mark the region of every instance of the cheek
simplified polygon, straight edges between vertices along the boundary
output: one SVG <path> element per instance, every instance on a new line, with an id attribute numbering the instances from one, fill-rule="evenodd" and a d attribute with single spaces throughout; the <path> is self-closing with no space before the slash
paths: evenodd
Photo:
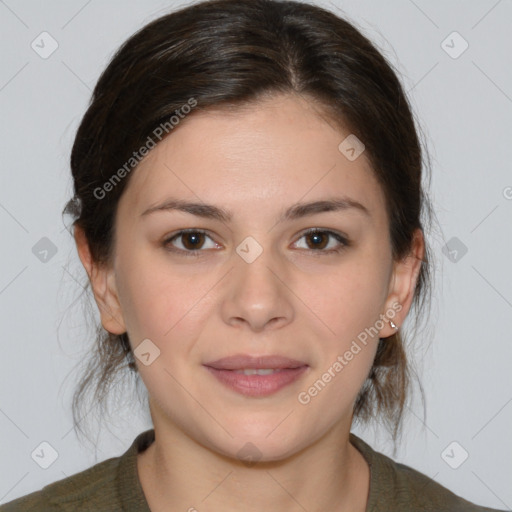
<path id="1" fill-rule="evenodd" d="M 297 397 L 298 405 L 314 417 L 323 416 L 326 423 L 333 422 L 341 416 L 350 416 L 354 402 L 371 369 L 375 356 L 379 338 L 371 328 L 379 317 L 381 304 L 381 293 L 377 286 L 378 276 L 367 272 L 358 273 L 354 267 L 352 272 L 339 272 L 324 280 L 323 293 L 310 293 L 305 302 L 309 303 L 316 314 L 310 322 L 318 324 L 317 317 L 321 319 L 322 330 L 309 329 L 314 338 L 311 343 L 316 347 L 317 363 L 301 390 L 301 394 Z"/>
<path id="2" fill-rule="evenodd" d="M 303 390 L 308 396 L 304 399 L 325 404 L 332 400 L 339 402 L 351 397 L 355 398 L 366 378 L 373 362 L 379 340 L 377 322 L 381 313 L 387 290 L 386 269 L 368 261 L 368 258 L 359 257 L 346 261 L 324 276 L 315 276 L 314 282 L 308 279 L 301 287 L 301 297 L 314 314 L 309 314 L 310 325 L 315 324 L 319 328 L 308 331 L 314 336 L 311 344 L 315 344 L 318 358 L 316 367 L 307 384 L 314 387 L 309 394 L 308 388 Z"/>
<path id="3" fill-rule="evenodd" d="M 361 258 L 357 262 L 355 258 L 349 262 L 343 263 L 323 276 L 316 275 L 313 279 L 308 278 L 304 280 L 297 294 L 316 316 L 322 329 L 329 339 L 342 340 L 357 336 L 361 331 L 373 325 L 379 316 L 386 296 L 387 286 L 384 272 L 380 269 L 370 265 Z"/>
<path id="4" fill-rule="evenodd" d="M 202 329 L 216 313 L 222 300 L 222 293 L 229 288 L 231 275 L 224 276 L 222 269 L 214 270 L 197 262 L 186 264 L 173 264 L 170 258 L 154 249 L 135 251 L 132 246 L 131 252 L 120 252 L 124 257 L 118 261 L 116 270 L 119 298 L 130 339 L 135 348 L 143 339 L 150 338 L 162 351 L 173 344 L 173 350 L 184 351 L 199 337 Z M 345 352 L 354 338 L 373 324 L 381 312 L 383 293 L 385 289 L 384 268 L 374 261 L 376 257 L 370 250 L 361 250 L 348 253 L 330 266 L 310 262 L 309 273 L 302 269 L 293 273 L 293 267 L 288 268 L 287 279 L 291 293 L 285 289 L 280 290 L 293 305 L 297 323 L 305 326 L 324 365 L 333 355 Z"/>
<path id="5" fill-rule="evenodd" d="M 194 331 L 198 329 L 201 317 L 205 315 L 206 296 L 213 285 L 212 278 L 204 275 L 193 277 L 184 269 L 172 265 L 161 258 L 148 253 L 139 255 L 135 254 L 119 263 L 118 290 L 122 311 L 130 338 L 134 345 L 147 337 L 163 350 L 168 345 L 170 340 L 178 338 L 185 341 L 194 337 Z"/>

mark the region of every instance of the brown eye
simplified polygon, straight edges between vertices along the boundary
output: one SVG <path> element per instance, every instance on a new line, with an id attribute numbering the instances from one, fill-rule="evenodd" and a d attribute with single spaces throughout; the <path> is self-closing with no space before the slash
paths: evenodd
<path id="1" fill-rule="evenodd" d="M 213 248 L 218 248 L 219 246 L 204 231 L 196 229 L 189 229 L 180 231 L 163 242 L 163 246 L 169 251 L 179 253 L 188 256 L 201 256 L 205 251 L 202 249 Z M 206 242 L 208 239 L 212 241 L 210 247 L 204 247 Z"/>
<path id="2" fill-rule="evenodd" d="M 329 240 L 329 236 L 324 232 L 314 232 L 306 235 L 306 240 L 312 241 L 308 244 L 309 248 L 314 249 L 324 249 L 327 244 L 328 244 Z"/>
<path id="3" fill-rule="evenodd" d="M 327 254 L 340 252 L 350 245 L 349 239 L 337 233 L 332 231 L 315 228 L 304 233 L 301 237 L 306 240 L 306 245 L 305 249 L 313 252 L 317 252 L 320 254 Z M 327 250 L 326 247 L 330 247 Z"/>
<path id="4" fill-rule="evenodd" d="M 191 232 L 187 233 L 180 235 L 184 247 L 189 250 L 200 249 L 204 242 L 205 237 L 204 233 L 198 232 Z"/>

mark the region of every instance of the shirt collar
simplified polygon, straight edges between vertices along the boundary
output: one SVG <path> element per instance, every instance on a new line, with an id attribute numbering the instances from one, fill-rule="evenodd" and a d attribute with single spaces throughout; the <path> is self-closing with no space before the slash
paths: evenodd
<path id="1" fill-rule="evenodd" d="M 149 429 L 139 434 L 128 449 L 120 458 L 117 479 L 117 489 L 120 501 L 122 505 L 122 509 L 131 512 L 151 512 L 143 491 L 138 474 L 137 467 L 137 454 L 145 450 L 155 440 L 155 434 L 154 429 Z M 360 452 L 370 467 L 370 484 L 366 510 L 370 511 L 374 509 L 378 501 L 377 493 L 379 488 L 386 487 L 390 482 L 385 482 L 387 472 L 378 471 L 379 464 L 379 460 L 375 455 L 375 451 L 365 442 L 360 438 L 351 432 L 349 436 L 350 443 Z"/>

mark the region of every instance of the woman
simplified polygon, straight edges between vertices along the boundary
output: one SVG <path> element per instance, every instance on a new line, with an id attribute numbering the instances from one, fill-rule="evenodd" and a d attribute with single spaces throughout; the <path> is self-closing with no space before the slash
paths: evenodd
<path id="1" fill-rule="evenodd" d="M 415 470 L 392 461 L 350 432 L 353 421 L 383 420 L 397 439 L 411 378 L 400 330 L 413 304 L 426 305 L 431 267 L 421 216 L 430 207 L 422 185 L 422 153 L 409 105 L 396 75 L 376 48 L 348 22 L 321 8 L 295 2 L 215 0 L 196 4 L 150 23 L 122 45 L 99 80 L 76 137 L 71 157 L 75 194 L 65 211 L 74 215 L 74 234 L 79 256 L 87 272 L 105 332 L 75 398 L 75 412 L 80 408 L 82 394 L 98 371 L 97 397 L 120 369 L 131 368 L 146 386 L 154 428 L 140 434 L 124 454 L 5 505 L 0 510 L 261 511 L 485 511 Z"/>

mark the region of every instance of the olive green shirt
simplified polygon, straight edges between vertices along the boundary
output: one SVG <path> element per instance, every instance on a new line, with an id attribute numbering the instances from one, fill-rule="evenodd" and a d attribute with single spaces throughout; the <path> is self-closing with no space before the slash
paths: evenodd
<path id="1" fill-rule="evenodd" d="M 136 512 L 150 512 L 138 476 L 136 463 L 137 453 L 146 449 L 154 440 L 154 428 L 138 435 L 128 450 L 121 456 L 108 459 L 74 475 L 48 485 L 41 489 L 0 506 L 0 512 L 19 512 L 26 511 L 49 512 L 66 511 L 81 512 L 90 511 L 113 512 L 123 511 Z M 477 506 L 461 498 L 423 474 L 408 466 L 395 462 L 385 455 L 374 450 L 360 438 L 350 432 L 350 441 L 362 454 L 370 466 L 370 487 L 366 512 L 500 512 L 494 509 Z"/>

